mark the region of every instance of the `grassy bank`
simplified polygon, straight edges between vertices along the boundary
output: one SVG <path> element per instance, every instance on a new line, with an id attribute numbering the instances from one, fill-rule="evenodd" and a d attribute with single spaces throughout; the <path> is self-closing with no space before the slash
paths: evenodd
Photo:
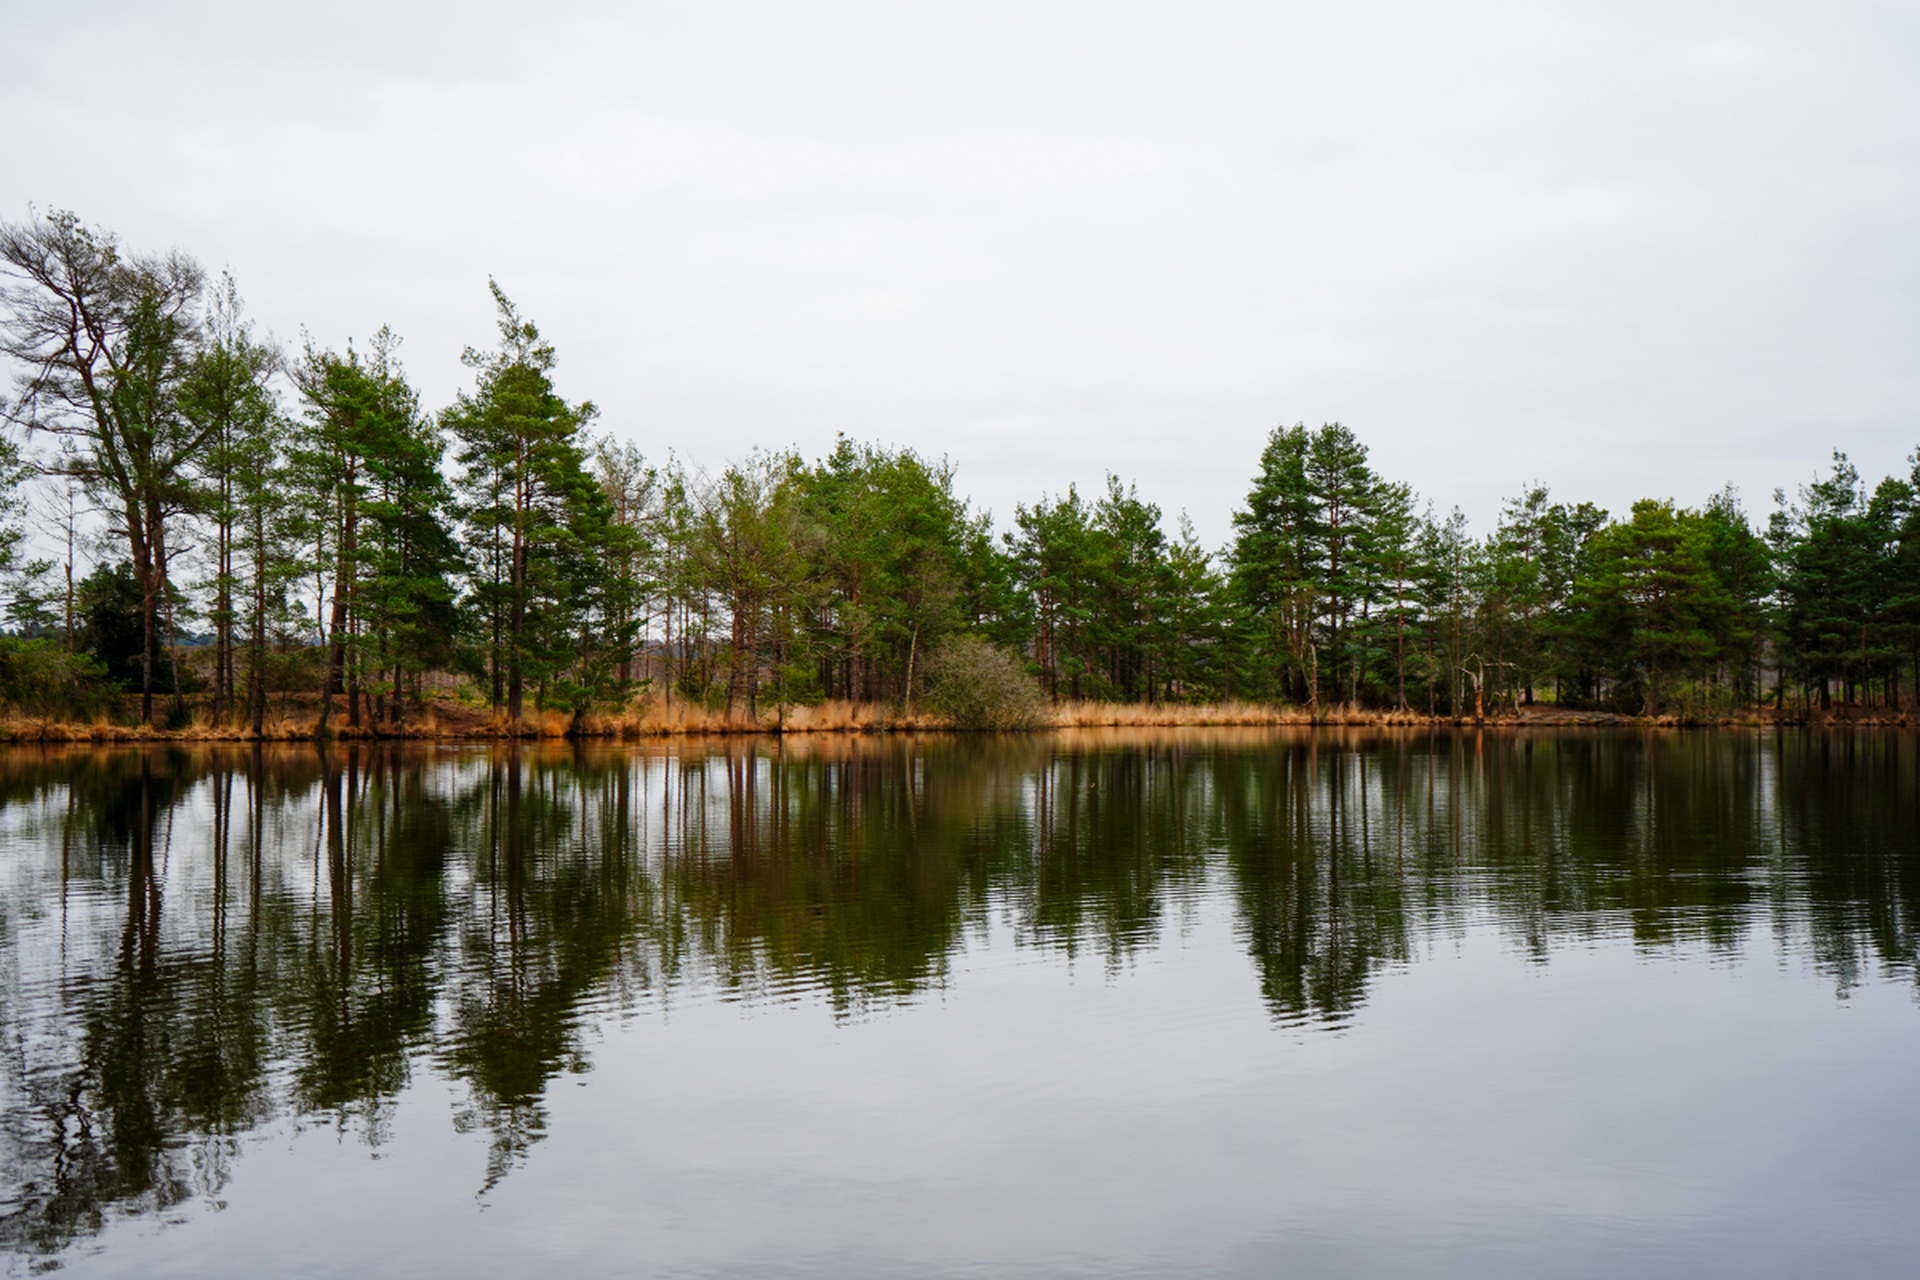
<path id="1" fill-rule="evenodd" d="M 609 740 L 737 734 L 848 734 L 949 731 L 950 725 L 934 714 L 878 703 L 834 702 L 728 714 L 681 702 L 638 706 L 581 718 L 559 711 L 529 711 L 517 724 L 482 707 L 437 700 L 399 722 L 349 724 L 344 702 L 335 705 L 328 733 L 336 739 L 441 741 L 587 738 Z M 1233 701 L 1207 704 L 1122 704 L 1081 701 L 1052 707 L 1049 727 L 1059 730 L 1186 727 L 1399 727 L 1472 726 L 1559 728 L 1590 726 L 1690 727 L 1840 724 L 1893 727 L 1920 723 L 1920 713 L 1840 707 L 1829 713 L 1776 712 L 1765 708 L 1710 718 L 1624 716 L 1615 713 L 1568 710 L 1545 704 L 1492 714 L 1479 720 L 1352 706 L 1305 707 Z M 279 742 L 311 741 L 319 736 L 319 702 L 311 701 L 278 709 L 258 736 L 242 723 L 216 723 L 204 706 L 189 706 L 186 725 L 172 729 L 102 718 L 86 723 L 0 714 L 0 742 L 260 741 Z"/>

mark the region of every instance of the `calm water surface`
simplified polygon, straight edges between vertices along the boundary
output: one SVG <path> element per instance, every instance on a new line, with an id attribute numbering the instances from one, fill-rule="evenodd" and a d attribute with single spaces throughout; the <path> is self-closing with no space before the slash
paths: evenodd
<path id="1" fill-rule="evenodd" d="M 1899 734 L 1372 734 L 1193 731 L 1023 738 L 732 741 L 643 748 L 21 751 L 0 755 L 0 1253 L 9 1274 L 628 1276 L 1887 1276 L 1912 1274 L 1920 1239 L 1920 740 Z"/>

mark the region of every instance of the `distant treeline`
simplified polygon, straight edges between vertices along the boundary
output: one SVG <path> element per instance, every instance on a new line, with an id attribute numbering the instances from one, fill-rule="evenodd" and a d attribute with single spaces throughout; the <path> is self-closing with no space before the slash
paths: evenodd
<path id="1" fill-rule="evenodd" d="M 11 369 L 4 574 L 12 637 L 0 643 L 0 700 L 39 714 L 86 715 L 137 693 L 143 719 L 195 692 L 218 719 L 260 727 L 272 696 L 331 689 L 353 723 L 397 721 L 448 673 L 509 718 L 536 707 L 583 714 L 647 696 L 735 709 L 839 699 L 909 703 L 921 692 L 933 657 L 966 636 L 1018 654 L 1053 698 L 1140 701 L 1269 700 L 1467 714 L 1550 698 L 1563 705 L 1651 713 L 1861 702 L 1896 707 L 1920 682 L 1920 471 L 1867 488 L 1845 457 L 1756 529 L 1729 490 L 1695 509 L 1647 499 L 1622 518 L 1525 487 L 1484 538 L 1372 470 L 1365 446 L 1343 425 L 1275 429 L 1259 458 L 1229 546 L 1211 551 L 1120 479 L 1017 506 L 1005 532 L 956 494 L 949 463 L 844 439 L 823 459 L 763 451 L 710 475 L 595 433 L 596 408 L 555 391 L 555 352 L 496 285 L 497 345 L 464 353 L 474 385 L 437 412 L 422 405 L 384 328 L 362 348 L 281 350 L 255 335 L 231 278 L 211 279 L 185 255 L 137 256 L 66 212 L 0 227 L 0 349 Z M 65 549 L 54 561 L 27 559 L 28 522 Z M 192 631 L 212 636 L 202 649 L 166 642 Z"/>

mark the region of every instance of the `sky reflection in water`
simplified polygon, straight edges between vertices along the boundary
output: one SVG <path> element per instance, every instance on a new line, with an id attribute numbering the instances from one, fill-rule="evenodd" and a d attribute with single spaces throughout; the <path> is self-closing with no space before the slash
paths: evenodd
<path id="1" fill-rule="evenodd" d="M 77 1274 L 508 1274 L 565 1265 L 585 1274 L 1010 1275 L 1870 1275 L 1897 1272 L 1918 1244 L 1920 1011 L 1915 1009 L 1920 752 L 1911 736 L 1590 733 L 1549 736 L 1186 731 L 1000 739 L 730 741 L 633 749 L 13 752 L 0 762 L 0 1235 L 15 1272 L 55 1263 Z"/>

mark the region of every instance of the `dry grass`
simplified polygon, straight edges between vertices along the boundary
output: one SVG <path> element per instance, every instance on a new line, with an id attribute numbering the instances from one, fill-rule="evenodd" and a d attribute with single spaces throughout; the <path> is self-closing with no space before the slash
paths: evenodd
<path id="1" fill-rule="evenodd" d="M 1351 705 L 1323 705 L 1316 718 L 1306 707 L 1234 701 L 1204 704 L 1120 704 L 1089 702 L 1064 703 L 1054 709 L 1054 724 L 1060 728 L 1195 726 L 1304 726 L 1312 724 L 1377 727 L 1423 725 L 1433 722 L 1427 715 L 1411 711 L 1380 710 Z"/>
<path id="2" fill-rule="evenodd" d="M 578 726 L 566 711 L 530 711 L 516 724 L 484 707 L 437 699 L 401 724 L 347 724 L 344 703 L 336 703 L 329 727 L 331 736 L 346 741 L 397 740 L 558 741 L 572 736 L 605 741 L 767 734 L 826 736 L 951 731 L 945 719 L 921 709 L 909 715 L 893 704 L 835 701 L 816 706 L 787 706 L 783 717 L 768 703 L 751 717 L 742 706 L 729 715 L 678 700 L 669 705 L 656 700 L 588 715 Z M 1475 723 L 1470 720 L 1344 705 L 1323 705 L 1316 718 L 1304 707 L 1234 701 L 1206 704 L 1120 704 L 1081 701 L 1052 707 L 1049 727 L 1061 731 L 1178 728 L 1338 727 L 1376 729 Z M 201 710 L 187 727 L 172 732 L 149 726 L 110 723 L 104 716 L 83 724 L 0 714 L 0 742 L 97 744 L 166 741 L 214 744 L 228 742 L 310 742 L 318 736 L 318 700 L 307 699 L 302 704 L 271 712 L 257 737 L 241 717 L 215 722 Z M 1489 715 L 1483 725 L 1570 728 L 1616 725 L 1662 728 L 1710 724 L 1757 726 L 1775 724 L 1898 726 L 1912 723 L 1906 714 L 1831 716 L 1748 712 L 1701 722 L 1674 717 L 1640 718 L 1601 712 L 1577 712 L 1545 705 Z"/>
<path id="3" fill-rule="evenodd" d="M 783 709 L 763 704 L 756 715 L 749 715 L 744 707 L 738 707 L 730 714 L 679 701 L 669 704 L 656 701 L 639 704 L 623 711 L 588 715 L 580 729 L 584 737 L 631 738 L 784 732 L 789 734 L 852 733 L 939 729 L 945 727 L 934 717 L 924 714 L 905 715 L 890 704 L 834 701 L 815 706 L 789 705 Z"/>
<path id="4" fill-rule="evenodd" d="M 0 719 L 0 742 L 70 743 L 126 742 L 163 740 L 170 735 L 151 727 L 116 725 L 101 721 L 90 723 L 71 723 L 33 718 L 8 717 Z"/>
<path id="5" fill-rule="evenodd" d="M 947 731 L 951 727 L 943 718 L 920 709 L 909 715 L 893 704 L 834 701 L 815 706 L 762 707 L 756 716 L 739 707 L 729 714 L 680 701 L 669 704 L 656 701 L 588 715 L 577 726 L 569 713 L 547 710 L 526 712 L 518 723 L 484 709 L 453 703 L 436 703 L 404 724 L 348 724 L 343 707 L 336 707 L 328 731 L 339 740 L 555 740 L 570 736 L 622 740 L 663 737 L 759 734 L 858 734 Z M 1053 708 L 1049 724 L 1056 729 L 1326 725 L 1383 726 L 1429 723 L 1424 716 L 1347 707 L 1324 709 L 1316 722 L 1305 709 L 1235 701 L 1215 704 L 1115 704 L 1078 701 Z M 257 740 L 243 719 L 215 722 L 198 713 L 187 727 L 172 732 L 151 727 L 107 724 L 73 725 L 27 720 L 0 720 L 0 741 L 79 742 L 165 740 L 209 743 Z M 318 707 L 301 714 L 269 716 L 258 741 L 303 741 L 318 737 Z"/>
<path id="6" fill-rule="evenodd" d="M 786 732 L 809 733 L 850 733 L 924 729 L 944 727 L 936 718 L 926 714 L 908 715 L 892 704 L 855 702 L 836 700 L 819 705 L 789 708 L 784 728 Z"/>

